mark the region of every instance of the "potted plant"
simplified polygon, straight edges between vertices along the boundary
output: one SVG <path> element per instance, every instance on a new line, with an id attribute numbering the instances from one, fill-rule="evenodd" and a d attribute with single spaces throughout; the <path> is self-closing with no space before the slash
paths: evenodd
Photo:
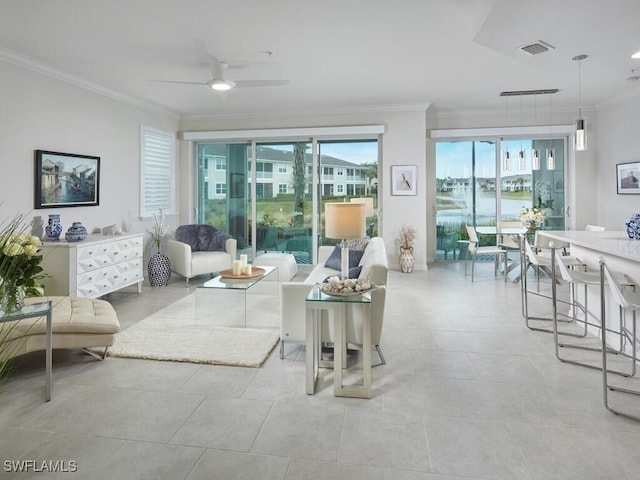
<path id="1" fill-rule="evenodd" d="M 150 283 L 152 287 L 161 286 L 167 286 L 171 275 L 171 265 L 169 259 L 165 254 L 161 252 L 161 246 L 164 238 L 168 231 L 165 216 L 160 208 L 158 213 L 153 215 L 153 228 L 149 233 L 151 237 L 152 243 L 156 247 L 156 252 L 150 257 L 148 265 L 148 275 Z"/>
<path id="2" fill-rule="evenodd" d="M 413 251 L 413 242 L 417 235 L 415 228 L 405 226 L 400 231 L 398 238 L 400 246 L 400 255 L 399 260 L 401 271 L 404 273 L 410 273 L 413 271 L 415 263 L 415 259 Z"/>

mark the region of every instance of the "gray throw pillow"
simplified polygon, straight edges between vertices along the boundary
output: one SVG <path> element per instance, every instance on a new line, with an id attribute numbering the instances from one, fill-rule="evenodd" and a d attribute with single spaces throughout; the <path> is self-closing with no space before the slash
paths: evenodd
<path id="1" fill-rule="evenodd" d="M 340 245 L 336 245 L 334 249 L 329 257 L 325 263 L 325 267 L 341 271 L 341 263 L 342 249 Z M 365 251 L 359 250 L 349 249 L 349 264 L 348 268 L 351 269 L 357 267 Z"/>

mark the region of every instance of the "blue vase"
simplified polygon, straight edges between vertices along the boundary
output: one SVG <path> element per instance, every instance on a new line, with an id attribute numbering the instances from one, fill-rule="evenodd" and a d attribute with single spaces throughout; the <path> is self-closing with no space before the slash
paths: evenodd
<path id="1" fill-rule="evenodd" d="M 49 241 L 55 241 L 59 240 L 59 237 L 62 232 L 62 226 L 60 222 L 60 214 L 50 214 L 47 226 L 45 228 L 45 232 Z"/>
<path id="2" fill-rule="evenodd" d="M 629 239 L 640 239 L 640 214 L 634 214 L 626 223 L 626 229 Z"/>
<path id="3" fill-rule="evenodd" d="M 68 242 L 79 242 L 85 240 L 87 237 L 87 231 L 85 227 L 79 222 L 73 222 L 72 226 L 66 231 L 65 237 Z"/>

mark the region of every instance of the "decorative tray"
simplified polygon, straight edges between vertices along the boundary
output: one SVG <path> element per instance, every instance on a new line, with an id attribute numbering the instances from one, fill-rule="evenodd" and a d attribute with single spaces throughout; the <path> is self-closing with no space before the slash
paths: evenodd
<path id="1" fill-rule="evenodd" d="M 372 284 L 365 280 L 352 279 L 350 284 L 345 285 L 345 282 L 339 281 L 331 281 L 317 284 L 320 290 L 327 295 L 337 297 L 352 297 L 361 295 L 375 290 L 377 286 Z"/>
<path id="2" fill-rule="evenodd" d="M 252 267 L 252 271 L 251 274 L 244 274 L 234 275 L 232 269 L 227 269 L 220 272 L 219 271 L 219 275 L 224 278 L 237 279 L 246 279 L 258 277 L 262 276 L 267 272 L 263 268 L 257 267 Z"/>

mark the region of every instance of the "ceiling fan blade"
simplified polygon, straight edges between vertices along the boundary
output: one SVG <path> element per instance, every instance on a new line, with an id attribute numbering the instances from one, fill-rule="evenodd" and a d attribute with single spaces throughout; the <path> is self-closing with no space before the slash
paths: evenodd
<path id="1" fill-rule="evenodd" d="M 161 80 L 151 80 L 149 81 L 160 83 L 182 84 L 197 85 L 208 85 L 208 83 L 206 82 L 197 82 L 181 81 Z"/>
<path id="2" fill-rule="evenodd" d="M 209 57 L 210 65 L 212 76 L 212 80 L 225 80 L 223 73 L 223 68 L 221 63 L 215 56 L 211 55 Z"/>
<path id="3" fill-rule="evenodd" d="M 290 81 L 286 80 L 234 80 L 237 87 L 260 87 L 281 86 L 288 85 Z"/>

